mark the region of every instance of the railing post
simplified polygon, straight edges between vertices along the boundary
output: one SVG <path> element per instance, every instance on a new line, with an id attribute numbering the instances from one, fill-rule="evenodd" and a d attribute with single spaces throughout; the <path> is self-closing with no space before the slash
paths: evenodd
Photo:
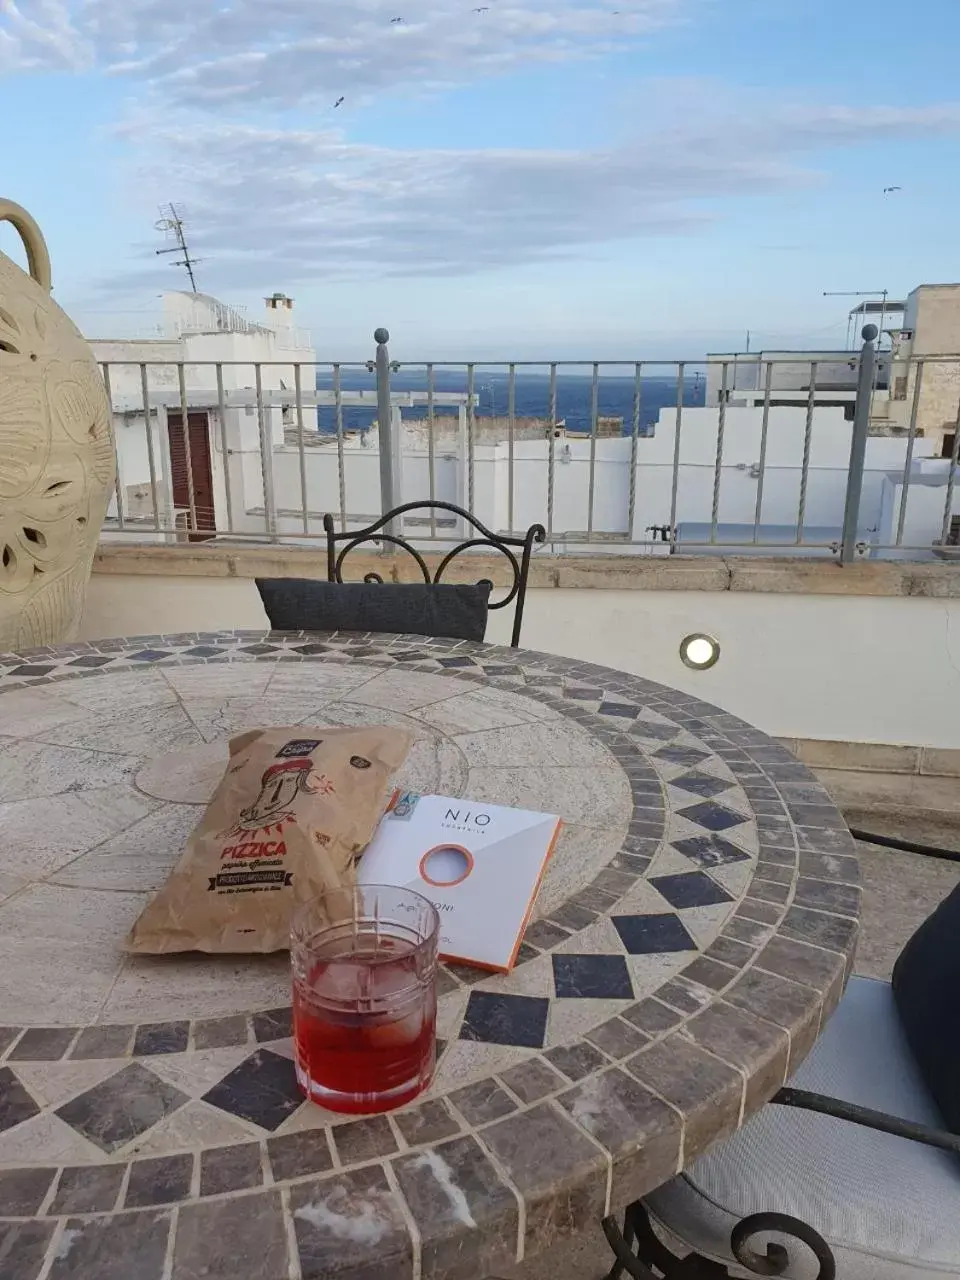
<path id="1" fill-rule="evenodd" d="M 877 326 L 868 324 L 862 330 L 863 344 L 860 357 L 845 506 L 840 560 L 842 564 L 852 564 L 855 558 L 865 456 L 869 430 L 870 410 L 876 364 L 876 341 L 878 334 Z"/>
<path id="2" fill-rule="evenodd" d="M 163 541 L 168 543 L 176 542 L 176 521 L 173 491 L 170 430 L 168 420 L 168 407 L 161 402 L 157 407 L 157 426 L 159 442 L 160 480 L 162 492 L 157 499 L 158 503 L 162 500 L 162 511 L 161 520 L 164 534 Z"/>
<path id="3" fill-rule="evenodd" d="M 376 375 L 381 495 L 381 516 L 392 510 L 400 503 L 399 491 L 400 441 L 395 427 L 391 395 L 390 376 L 391 372 L 388 348 L 389 332 L 384 328 L 378 328 L 373 335 L 377 344 L 375 369 Z M 385 527 L 385 532 L 396 535 L 395 521 Z"/>

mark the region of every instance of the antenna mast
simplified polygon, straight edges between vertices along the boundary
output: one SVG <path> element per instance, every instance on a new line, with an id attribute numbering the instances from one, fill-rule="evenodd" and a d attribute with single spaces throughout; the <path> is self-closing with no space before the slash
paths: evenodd
<path id="1" fill-rule="evenodd" d="M 847 297 L 870 298 L 881 297 L 883 303 L 880 314 L 879 335 L 880 342 L 882 342 L 883 334 L 883 327 L 886 310 L 886 303 L 890 292 L 885 288 L 881 290 L 861 291 L 822 291 L 822 297 Z M 846 340 L 848 350 L 851 346 L 851 338 L 855 338 L 855 328 L 853 324 L 853 317 L 857 308 L 854 308 L 848 315 Z"/>
<path id="2" fill-rule="evenodd" d="M 198 293 L 193 268 L 200 260 L 191 257 L 184 232 L 184 223 L 173 203 L 161 207 L 161 218 L 155 225 L 156 229 L 172 235 L 176 242 L 172 247 L 155 251 L 158 256 L 172 253 L 182 255 L 170 265 L 185 267 L 189 277 L 192 293 Z"/>

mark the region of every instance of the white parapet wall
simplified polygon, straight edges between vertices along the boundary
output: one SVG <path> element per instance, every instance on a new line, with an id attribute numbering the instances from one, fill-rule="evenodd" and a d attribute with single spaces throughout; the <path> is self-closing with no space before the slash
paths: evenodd
<path id="1" fill-rule="evenodd" d="M 688 543 L 691 525 L 711 524 L 714 514 L 735 543 L 751 538 L 757 520 L 760 543 L 795 539 L 820 545 L 834 541 L 843 520 L 852 427 L 841 408 L 817 407 L 808 423 L 804 409 L 774 405 L 765 418 L 762 408 L 729 406 L 724 413 L 722 449 L 718 453 L 719 409 L 685 408 L 678 436 L 675 410 L 662 410 L 653 435 L 636 439 L 567 433 L 536 438 L 522 432 L 511 444 L 478 418 L 472 452 L 468 447 L 465 407 L 460 404 L 458 428 L 438 431 L 430 451 L 424 422 L 402 419 L 405 406 L 395 395 L 394 418 L 402 448 L 401 497 L 407 501 L 433 497 L 470 507 L 487 526 L 502 532 L 544 522 L 556 548 L 575 553 L 590 544 L 593 551 L 646 542 L 633 553 L 666 554 L 669 547 L 651 531 L 675 524 Z M 321 534 L 323 513 L 330 511 L 354 529 L 372 521 L 381 506 L 378 431 L 350 432 L 341 443 L 312 429 L 318 403 L 331 401 L 333 392 L 303 391 L 304 448 L 297 441 L 292 368 L 264 364 L 259 409 L 252 363 L 225 366 L 222 428 L 213 365 L 188 364 L 188 403 L 208 414 L 216 530 L 252 535 L 276 532 L 289 539 Z M 909 556 L 933 558 L 932 544 L 940 537 L 950 462 L 932 457 L 933 439 L 883 436 L 867 440 L 859 526 L 862 541 L 882 557 L 900 554 L 883 548 L 897 541 L 898 520 L 884 491 L 902 475 L 910 452 L 911 480 L 922 473 L 929 491 L 913 502 L 901 541 Z M 150 480 L 137 365 L 116 364 L 111 375 L 122 492 L 138 493 Z M 184 339 L 205 356 L 252 361 L 268 339 L 254 333 Z M 172 365 L 150 369 L 154 413 L 179 406 L 179 391 L 169 383 L 176 371 Z M 162 510 L 171 503 L 163 488 L 167 428 L 156 417 L 154 450 Z M 121 359 L 113 344 L 98 344 L 100 358 Z M 371 396 L 369 391 L 344 393 L 351 405 Z M 952 510 L 960 513 L 960 485 L 952 490 Z M 265 487 L 273 490 L 273 511 L 267 516 Z M 144 355 L 149 344 L 131 344 L 133 356 Z M 227 511 L 227 474 L 232 502 Z"/>
<path id="2" fill-rule="evenodd" d="M 591 439 L 581 434 L 566 434 L 553 441 L 538 439 L 476 443 L 473 452 L 474 512 L 492 528 L 520 530 L 541 521 L 571 550 L 582 547 L 588 527 L 596 538 L 650 539 L 650 527 L 668 525 L 674 513 L 673 484 L 675 454 L 678 461 L 675 511 L 677 524 L 711 521 L 716 480 L 718 410 L 691 407 L 683 412 L 678 453 L 675 414 L 663 410 L 654 435 L 636 440 L 636 477 L 631 528 L 630 475 L 635 443 L 626 437 Z M 807 438 L 805 410 L 787 407 L 771 408 L 763 444 L 763 409 L 730 407 L 726 412 L 719 482 L 718 522 L 753 527 L 760 495 L 760 525 L 797 527 L 802 508 L 803 530 L 842 525 L 852 431 L 840 408 L 818 408 L 810 430 L 806 474 L 803 469 Z M 380 503 L 378 434 L 374 429 L 364 441 L 351 437 L 344 447 L 343 482 L 345 505 L 353 524 L 369 520 Z M 880 437 L 868 439 L 860 522 L 865 537 L 876 539 L 881 530 L 883 486 L 889 475 L 902 473 L 909 444 L 905 438 Z M 305 452 L 306 489 L 313 530 L 318 530 L 320 512 L 340 509 L 338 452 L 334 440 Z M 435 497 L 467 504 L 469 465 L 456 439 L 449 435 L 437 438 L 433 464 Z M 421 423 L 403 432 L 403 495 L 405 500 L 422 499 L 430 494 L 428 456 Z M 301 472 L 297 447 L 287 444 L 273 455 L 278 507 L 283 511 L 301 510 Z M 914 543 L 928 548 L 941 529 L 944 489 L 940 489 L 940 510 L 923 519 L 920 510 L 907 532 Z M 295 537 L 303 525 L 293 516 L 281 519 L 280 532 Z M 916 439 L 912 455 L 917 462 L 930 456 L 931 441 Z M 946 473 L 948 462 L 931 464 Z M 551 471 L 553 492 L 551 511 L 549 481 Z"/>
<path id="3" fill-rule="evenodd" d="M 648 561 L 625 568 L 583 558 L 549 557 L 535 561 L 534 584 L 529 590 L 522 637 L 524 646 L 608 665 L 684 689 L 737 714 L 775 736 L 960 749 L 960 568 L 949 565 L 909 566 L 865 563 L 842 570 L 832 563 L 748 564 L 741 560 Z M 322 556 L 280 548 L 246 551 L 113 547 L 102 552 L 89 589 L 81 638 L 267 626 L 253 576 L 324 576 Z M 709 671 L 691 671 L 680 662 L 679 642 L 692 632 L 708 632 L 721 642 L 721 660 Z M 491 613 L 487 639 L 508 642 L 510 611 Z"/>

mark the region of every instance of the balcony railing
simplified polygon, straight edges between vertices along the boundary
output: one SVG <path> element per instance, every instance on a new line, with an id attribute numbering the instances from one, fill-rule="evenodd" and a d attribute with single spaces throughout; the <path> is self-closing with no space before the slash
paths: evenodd
<path id="1" fill-rule="evenodd" d="M 894 399 L 879 384 L 873 339 L 851 356 L 857 367 L 856 395 L 850 405 L 835 404 L 809 359 L 761 361 L 759 391 L 737 389 L 735 359 L 709 365 L 694 361 L 449 363 L 391 362 L 384 330 L 369 363 L 110 362 L 101 366 L 114 417 L 119 476 L 104 532 L 109 538 L 165 542 L 207 539 L 307 543 L 323 537 L 322 515 L 332 511 L 341 530 L 362 526 L 399 502 L 427 498 L 454 501 L 500 532 L 514 533 L 541 521 L 554 551 L 659 555 L 723 553 L 834 554 L 846 562 L 863 555 L 960 557 L 954 504 L 960 442 L 960 354 L 892 361 L 901 394 Z M 425 542 L 460 538 L 463 531 L 432 517 L 403 525 L 406 535 Z"/>

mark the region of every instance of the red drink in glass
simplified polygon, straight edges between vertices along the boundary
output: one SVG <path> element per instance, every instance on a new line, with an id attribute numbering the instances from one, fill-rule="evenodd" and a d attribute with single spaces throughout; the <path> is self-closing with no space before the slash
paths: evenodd
<path id="1" fill-rule="evenodd" d="M 411 891 L 381 886 L 364 886 L 331 894 L 301 909 L 294 922 L 292 939 L 294 1032 L 297 1079 L 307 1097 L 328 1109 L 351 1113 L 374 1113 L 407 1104 L 429 1085 L 435 1066 L 437 913 L 430 903 Z"/>

